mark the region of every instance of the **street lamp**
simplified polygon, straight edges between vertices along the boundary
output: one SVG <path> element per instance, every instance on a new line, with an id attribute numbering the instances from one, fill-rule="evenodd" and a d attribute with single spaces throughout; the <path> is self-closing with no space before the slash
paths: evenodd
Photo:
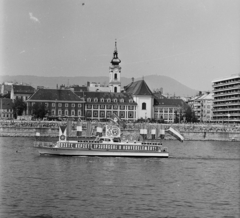
<path id="1" fill-rule="evenodd" d="M 227 114 L 228 118 L 228 122 L 229 124 L 229 120 L 231 115 L 229 113 Z"/>

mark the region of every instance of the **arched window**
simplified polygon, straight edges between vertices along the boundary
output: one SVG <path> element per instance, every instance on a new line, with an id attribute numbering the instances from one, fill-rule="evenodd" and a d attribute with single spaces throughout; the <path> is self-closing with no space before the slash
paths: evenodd
<path id="1" fill-rule="evenodd" d="M 144 101 L 142 104 L 142 110 L 146 110 L 146 103 Z"/>
<path id="2" fill-rule="evenodd" d="M 114 79 L 117 80 L 117 73 L 114 74 Z"/>
<path id="3" fill-rule="evenodd" d="M 116 94 L 117 90 L 117 87 L 114 87 L 114 91 Z"/>

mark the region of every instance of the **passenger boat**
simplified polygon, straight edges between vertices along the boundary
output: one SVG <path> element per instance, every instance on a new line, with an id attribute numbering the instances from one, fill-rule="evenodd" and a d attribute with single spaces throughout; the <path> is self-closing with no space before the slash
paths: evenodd
<path id="1" fill-rule="evenodd" d="M 51 155 L 74 156 L 97 156 L 120 157 L 143 157 L 168 158 L 169 156 L 167 149 L 162 147 L 162 143 L 155 141 L 151 142 L 145 141 L 130 141 L 132 142 L 126 140 L 122 141 L 120 137 L 120 127 L 107 126 L 105 136 L 97 137 L 93 140 L 87 140 L 83 139 L 79 140 L 74 140 L 70 141 L 66 139 L 66 131 L 60 128 L 59 129 L 59 139 L 57 142 L 53 142 L 35 141 L 34 146 L 38 151 L 42 155 Z"/>

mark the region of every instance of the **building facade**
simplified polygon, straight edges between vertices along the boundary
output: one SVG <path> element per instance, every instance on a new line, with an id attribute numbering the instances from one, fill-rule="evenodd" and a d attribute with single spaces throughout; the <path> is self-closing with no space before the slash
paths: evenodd
<path id="1" fill-rule="evenodd" d="M 136 119 L 146 119 L 150 118 L 150 120 L 153 116 L 153 115 L 154 95 L 144 80 L 134 81 L 134 79 L 131 81 L 133 82 L 128 85 L 124 87 L 125 92 L 132 96 L 134 101 L 137 105 L 136 110 Z"/>
<path id="2" fill-rule="evenodd" d="M 131 121 L 135 121 L 136 119 L 136 109 L 137 105 L 134 101 L 131 95 L 130 95 L 126 93 L 104 92 L 75 92 L 80 98 L 84 98 L 85 100 L 85 119 L 98 120 L 103 120 L 108 119 L 111 115 L 113 113 L 120 117 L 123 120 Z"/>
<path id="3" fill-rule="evenodd" d="M 69 118 L 67 117 L 76 118 L 82 118 L 84 115 L 84 103 L 85 103 L 84 99 L 78 97 L 72 90 L 68 89 L 38 89 L 27 101 L 27 115 L 31 115 L 34 113 L 33 112 L 32 108 L 34 104 L 38 102 L 42 104 L 45 104 L 47 111 L 48 109 L 48 114 L 46 115 L 49 119 L 64 118 Z"/>
<path id="4" fill-rule="evenodd" d="M 3 119 L 13 119 L 13 103 L 11 99 L 7 98 L 0 98 L 0 118 Z"/>
<path id="5" fill-rule="evenodd" d="M 210 92 L 203 94 L 202 96 L 198 98 L 198 102 L 200 103 L 200 112 L 199 121 L 202 122 L 210 122 L 212 121 L 213 113 L 212 111 L 213 107 L 213 93 L 208 93 Z"/>
<path id="6" fill-rule="evenodd" d="M 160 99 L 155 99 L 154 104 L 154 119 L 157 120 L 164 120 L 164 122 L 170 123 L 174 123 L 176 116 L 180 116 L 180 112 L 182 117 L 184 115 L 184 111 L 187 109 L 188 105 L 181 99 L 172 99 L 162 98 Z"/>
<path id="7" fill-rule="evenodd" d="M 214 96 L 213 105 L 213 121 L 218 122 L 240 123 L 240 74 L 236 74 L 226 78 L 215 80 L 212 82 L 213 92 L 214 93 L 213 98 Z"/>
<path id="8" fill-rule="evenodd" d="M 26 101 L 35 91 L 35 90 L 32 86 L 26 85 L 21 85 L 13 84 L 11 88 L 11 92 L 10 97 L 13 101 L 16 99 L 23 99 L 21 100 Z"/>

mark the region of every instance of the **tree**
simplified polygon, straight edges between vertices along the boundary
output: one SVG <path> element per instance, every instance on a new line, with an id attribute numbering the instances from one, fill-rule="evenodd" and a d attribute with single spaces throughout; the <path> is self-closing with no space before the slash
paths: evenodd
<path id="1" fill-rule="evenodd" d="M 38 102 L 36 103 L 32 106 L 32 114 L 35 118 L 39 118 L 43 119 L 46 115 L 48 112 L 46 105 L 43 103 Z"/>
<path id="2" fill-rule="evenodd" d="M 186 109 L 185 113 L 186 121 L 187 122 L 198 122 L 198 120 L 196 116 L 195 117 L 195 112 L 192 110 L 190 106 Z"/>
<path id="3" fill-rule="evenodd" d="M 25 102 L 20 98 L 21 99 L 15 99 L 14 103 L 13 104 L 13 111 L 14 117 L 16 120 L 17 116 L 22 116 L 23 112 L 26 111 L 27 106 Z"/>

